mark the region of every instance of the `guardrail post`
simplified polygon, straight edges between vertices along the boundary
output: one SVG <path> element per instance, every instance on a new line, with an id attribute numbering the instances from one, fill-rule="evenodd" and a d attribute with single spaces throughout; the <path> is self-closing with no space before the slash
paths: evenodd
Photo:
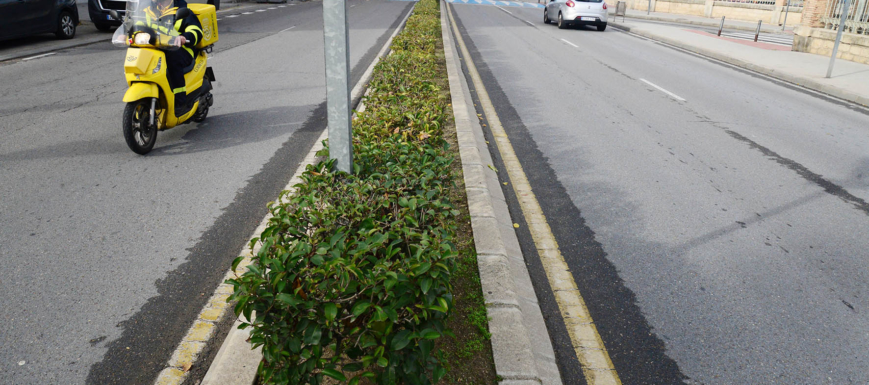
<path id="1" fill-rule="evenodd" d="M 722 31 L 725 20 L 725 16 L 722 16 L 721 21 L 718 32 L 717 36 L 721 36 Z"/>
<path id="2" fill-rule="evenodd" d="M 786 3 L 785 8 L 785 12 L 784 21 L 782 25 L 782 31 L 785 31 L 786 23 L 789 10 L 790 0 L 787 0 Z"/>

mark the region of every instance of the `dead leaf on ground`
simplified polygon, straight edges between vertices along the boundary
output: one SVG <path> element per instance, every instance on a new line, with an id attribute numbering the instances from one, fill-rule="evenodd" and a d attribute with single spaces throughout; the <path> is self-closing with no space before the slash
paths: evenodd
<path id="1" fill-rule="evenodd" d="M 184 372 L 188 372 L 191 369 L 192 365 L 191 363 L 185 363 L 182 368 Z"/>

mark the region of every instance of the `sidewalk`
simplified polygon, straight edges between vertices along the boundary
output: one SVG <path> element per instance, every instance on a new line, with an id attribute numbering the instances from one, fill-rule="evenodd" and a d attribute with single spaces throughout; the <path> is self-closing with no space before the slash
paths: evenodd
<path id="1" fill-rule="evenodd" d="M 720 19 L 689 15 L 658 12 L 651 12 L 648 16 L 646 11 L 628 9 L 626 12 L 626 20 L 631 19 L 635 19 L 655 21 L 704 26 L 718 28 L 720 25 Z M 731 29 L 755 32 L 757 26 L 757 22 L 750 22 L 725 19 L 724 29 Z M 788 26 L 783 33 L 780 25 L 769 24 L 765 22 L 761 27 L 761 32 L 773 34 L 793 34 L 793 26 Z M 612 16 L 615 12 L 611 10 L 611 21 L 622 20 L 621 16 L 616 17 Z"/>
<path id="2" fill-rule="evenodd" d="M 623 23 L 619 17 L 618 21 L 611 19 L 609 23 L 614 27 L 645 37 L 667 43 L 680 48 L 814 90 L 869 107 L 869 65 L 836 59 L 833 74 L 829 79 L 825 78 L 830 58 L 814 54 L 781 50 L 779 46 L 768 44 L 727 38 L 681 27 L 628 19 Z"/>

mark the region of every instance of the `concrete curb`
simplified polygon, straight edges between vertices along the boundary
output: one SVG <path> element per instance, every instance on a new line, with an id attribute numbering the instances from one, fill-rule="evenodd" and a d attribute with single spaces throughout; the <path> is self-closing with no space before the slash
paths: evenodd
<path id="1" fill-rule="evenodd" d="M 869 97 L 859 95 L 837 87 L 820 83 L 814 80 L 804 77 L 780 72 L 772 68 L 766 67 L 734 58 L 709 49 L 685 43 L 675 39 L 665 37 L 652 33 L 640 30 L 634 29 L 627 25 L 611 21 L 609 23 L 614 27 L 637 35 L 668 44 L 681 49 L 717 60 L 738 67 L 756 72 L 773 78 L 815 91 L 864 106 L 869 106 Z"/>
<path id="2" fill-rule="evenodd" d="M 684 24 L 701 26 L 718 28 L 721 22 L 717 21 L 699 21 L 679 18 L 675 19 L 655 16 L 637 15 L 630 15 L 630 14 L 625 17 L 640 20 L 667 22 L 678 24 Z M 728 24 L 727 20 L 725 20 L 724 28 L 744 31 L 755 32 L 756 27 Z M 778 28 L 762 27 L 760 32 L 772 34 L 781 34 L 788 35 L 788 33 L 783 32 Z"/>
<path id="3" fill-rule="evenodd" d="M 459 149 L 476 251 L 478 255 L 478 266 L 488 319 L 495 368 L 501 384 L 532 384 L 561 385 L 561 381 L 549 335 L 525 263 L 497 174 L 490 167 L 493 163 L 478 119 L 474 119 L 475 111 L 467 82 L 461 71 L 461 61 L 450 31 L 447 5 L 441 1 L 441 21 L 443 40 Z"/>
<path id="4" fill-rule="evenodd" d="M 243 330 L 237 329 L 244 320 L 242 315 L 233 325 L 206 373 L 200 385 L 250 385 L 254 382 L 259 364 L 262 359 L 261 348 L 251 349 L 248 340 L 251 329 Z M 351 101 L 359 100 L 356 110 L 363 111 L 365 107 L 364 103 L 361 99 L 371 78 L 374 68 L 381 58 L 388 53 L 393 39 L 403 28 L 415 8 L 411 8 L 402 21 L 387 41 L 351 91 Z M 296 184 L 302 183 L 301 176 L 308 165 L 314 164 L 320 159 L 315 154 L 324 148 L 322 142 L 328 138 L 328 128 L 326 128 L 309 151 L 305 158 L 300 164 L 285 189 L 292 192 Z M 241 255 L 245 258 L 236 271 L 239 275 L 244 273 L 246 267 L 251 263 L 250 258 L 259 251 L 260 243 L 251 250 L 246 246 Z M 162 377 L 173 378 L 179 375 L 177 366 L 164 369 L 155 385 L 160 384 L 175 384 L 175 382 L 159 382 Z M 263 220 L 251 238 L 258 237 L 267 226 L 272 214 L 268 214 Z M 231 271 L 227 274 L 227 279 L 232 278 L 235 273 Z M 179 349 L 185 348 L 183 341 Z M 228 293 L 232 293 L 231 285 Z M 228 284 L 221 284 L 219 288 L 223 286 Z"/>

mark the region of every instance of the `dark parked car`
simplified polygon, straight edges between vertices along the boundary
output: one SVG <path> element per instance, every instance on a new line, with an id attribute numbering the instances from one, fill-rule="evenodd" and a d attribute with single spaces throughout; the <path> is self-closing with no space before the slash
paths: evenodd
<path id="1" fill-rule="evenodd" d="M 109 14 L 110 10 L 115 10 L 123 18 L 126 9 L 127 1 L 107 0 L 88 0 L 88 12 L 91 20 L 99 31 L 107 31 L 120 26 L 121 21 L 113 19 Z"/>
<path id="2" fill-rule="evenodd" d="M 75 0 L 0 0 L 0 40 L 12 39 L 36 34 L 54 32 L 60 39 L 72 39 L 75 35 L 76 27 L 79 23 L 79 16 Z"/>

